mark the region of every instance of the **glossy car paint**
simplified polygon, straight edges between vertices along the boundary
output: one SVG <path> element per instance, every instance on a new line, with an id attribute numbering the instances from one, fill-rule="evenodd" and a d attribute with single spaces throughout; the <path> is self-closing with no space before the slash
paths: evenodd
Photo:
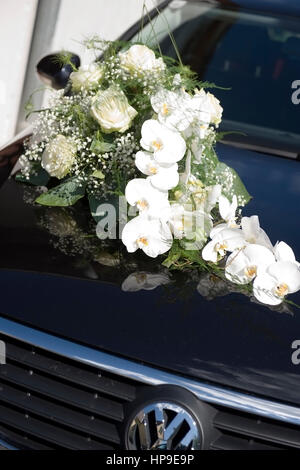
<path id="1" fill-rule="evenodd" d="M 197 279 L 187 284 L 182 274 L 176 285 L 150 291 L 124 292 L 120 286 L 130 272 L 127 265 L 117 268 L 101 267 L 95 263 L 85 265 L 76 258 L 66 256 L 51 245 L 49 233 L 38 226 L 35 209 L 23 201 L 24 186 L 11 179 L 2 186 L 0 193 L 0 255 L 1 313 L 7 317 L 74 341 L 196 378 L 300 405 L 298 389 L 300 383 L 298 367 L 292 363 L 292 342 L 299 337 L 300 325 L 299 309 L 292 307 L 293 314 L 282 313 L 251 301 L 248 297 L 235 293 L 208 301 L 196 291 Z M 295 248 L 295 254 L 299 260 L 299 218 L 300 162 L 219 145 L 219 158 L 238 170 L 253 198 L 243 213 L 260 215 L 261 223 L 274 243 L 278 240 L 284 240 Z M 290 296 L 294 302 L 300 304 L 300 293 Z M 181 293 L 176 289 L 181 285 Z"/>

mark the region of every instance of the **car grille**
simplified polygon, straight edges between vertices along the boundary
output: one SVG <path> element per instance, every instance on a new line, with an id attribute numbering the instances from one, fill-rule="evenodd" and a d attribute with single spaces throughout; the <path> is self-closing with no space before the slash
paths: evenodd
<path id="1" fill-rule="evenodd" d="M 6 344 L 6 364 L 0 366 L 0 436 L 7 438 L 21 448 L 40 449 L 55 449 L 59 448 L 72 449 L 110 450 L 120 447 L 120 440 L 119 429 L 124 417 L 123 410 L 123 404 L 134 399 L 136 392 L 136 383 L 82 364 L 78 362 L 69 360 L 5 337 L 0 337 Z"/>
<path id="2" fill-rule="evenodd" d="M 99 369 L 32 346 L 4 335 L 0 333 L 0 338 L 6 342 L 6 364 L 0 366 L 0 438 L 18 448 L 40 450 L 57 449 L 116 450 L 121 448 L 121 431 L 124 419 L 124 409 L 128 403 L 134 400 L 143 384 Z M 233 449 L 264 450 L 300 448 L 300 427 L 291 424 L 237 411 L 230 408 L 209 404 L 213 411 L 211 425 L 213 429 L 211 442 L 208 444 L 210 449 L 229 450 Z"/>
<path id="3" fill-rule="evenodd" d="M 213 420 L 213 426 L 221 435 L 211 443 L 210 448 L 216 450 L 286 450 L 296 448 L 300 448 L 300 427 L 279 421 L 272 420 L 247 413 L 243 413 L 227 408 L 219 408 Z"/>

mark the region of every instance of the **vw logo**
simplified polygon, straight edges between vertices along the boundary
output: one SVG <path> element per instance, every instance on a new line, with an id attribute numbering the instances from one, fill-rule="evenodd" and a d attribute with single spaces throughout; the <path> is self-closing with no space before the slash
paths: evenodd
<path id="1" fill-rule="evenodd" d="M 195 418 L 188 411 L 174 403 L 168 402 L 155 402 L 146 406 L 138 411 L 127 429 L 126 442 L 127 449 L 132 450 L 197 450 L 201 449 L 202 443 L 202 435 L 201 430 Z"/>

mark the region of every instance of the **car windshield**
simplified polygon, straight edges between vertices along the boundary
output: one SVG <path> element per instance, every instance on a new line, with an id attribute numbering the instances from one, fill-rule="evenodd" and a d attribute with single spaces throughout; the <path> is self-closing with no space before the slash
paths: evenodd
<path id="1" fill-rule="evenodd" d="M 180 53 L 183 63 L 190 65 L 201 81 L 212 82 L 222 87 L 229 87 L 230 91 L 214 89 L 213 93 L 219 98 L 224 109 L 223 120 L 220 130 L 231 130 L 242 131 L 247 136 L 231 135 L 226 138 L 266 148 L 292 152 L 294 157 L 300 153 L 300 104 L 296 103 L 300 100 L 300 22 L 296 19 L 249 12 L 237 7 L 233 10 L 224 9 L 201 2 L 184 2 L 174 1 L 166 8 L 160 18 L 155 19 L 143 29 L 143 34 L 134 38 L 152 43 L 159 42 L 163 54 L 177 58 L 167 29 L 172 31 Z"/>

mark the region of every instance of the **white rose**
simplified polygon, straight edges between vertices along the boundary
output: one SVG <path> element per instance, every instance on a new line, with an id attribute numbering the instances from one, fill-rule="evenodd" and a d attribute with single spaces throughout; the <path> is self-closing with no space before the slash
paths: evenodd
<path id="1" fill-rule="evenodd" d="M 78 72 L 71 72 L 70 79 L 72 83 L 72 87 L 74 91 L 79 91 L 82 89 L 87 89 L 95 87 L 103 77 L 103 67 L 96 64 L 89 64 L 91 65 L 86 65 L 79 68 Z"/>
<path id="2" fill-rule="evenodd" d="M 154 52 L 146 46 L 142 45 L 133 45 L 125 52 L 120 52 L 119 55 L 121 67 L 130 73 L 137 72 L 143 72 L 148 71 L 155 70 L 159 71 L 164 69 L 165 65 L 161 57 L 156 59 Z"/>
<path id="3" fill-rule="evenodd" d="M 120 90 L 111 87 L 104 91 L 99 91 L 92 101 L 91 113 L 100 125 L 102 130 L 104 133 L 119 132 L 125 132 L 130 126 L 132 121 L 137 114 L 137 112 L 129 103 L 125 94 Z"/>
<path id="4" fill-rule="evenodd" d="M 207 92 L 207 95 L 210 101 L 211 105 L 211 122 L 217 126 L 220 124 L 222 117 L 223 108 L 221 107 L 220 102 L 214 95 L 209 92 Z"/>
<path id="5" fill-rule="evenodd" d="M 223 109 L 220 104 L 220 102 L 214 95 L 209 92 L 205 92 L 205 89 L 195 90 L 195 94 L 193 98 L 194 106 L 199 112 L 205 114 L 202 117 L 203 121 L 208 121 L 218 127 L 221 121 Z"/>
<path id="6" fill-rule="evenodd" d="M 42 159 L 41 165 L 49 174 L 51 176 L 61 179 L 67 175 L 70 169 L 74 162 L 76 155 L 77 149 L 75 143 L 71 139 L 66 137 L 62 135 L 59 135 L 51 141 L 46 147 L 43 154 Z"/>

